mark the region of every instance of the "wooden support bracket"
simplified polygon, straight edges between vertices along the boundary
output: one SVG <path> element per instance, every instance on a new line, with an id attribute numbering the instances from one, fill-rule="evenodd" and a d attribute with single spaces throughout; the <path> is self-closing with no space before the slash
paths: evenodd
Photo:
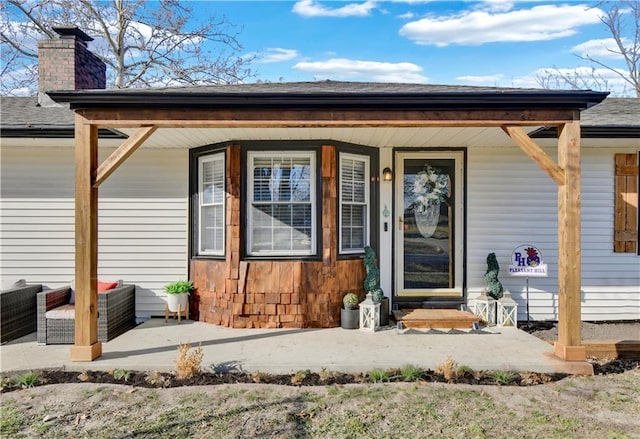
<path id="1" fill-rule="evenodd" d="M 559 186 L 563 185 L 565 181 L 564 170 L 550 157 L 546 153 L 534 140 L 530 138 L 524 130 L 519 126 L 511 126 L 503 125 L 502 128 L 531 159 L 539 165 L 541 169 L 545 171 Z"/>
<path id="2" fill-rule="evenodd" d="M 103 182 L 140 146 L 156 131 L 157 126 L 147 126 L 140 128 L 131 136 L 126 140 L 98 167 L 93 185 L 94 187 L 98 187 Z"/>

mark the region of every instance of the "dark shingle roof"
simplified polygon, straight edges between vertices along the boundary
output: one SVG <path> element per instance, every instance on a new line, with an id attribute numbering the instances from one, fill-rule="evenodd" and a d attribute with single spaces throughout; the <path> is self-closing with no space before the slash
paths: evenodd
<path id="1" fill-rule="evenodd" d="M 0 123 L 3 128 L 10 126 L 13 127 L 31 128 L 62 127 L 74 127 L 74 113 L 67 107 L 39 107 L 37 97 L 0 97 Z"/>
<path id="2" fill-rule="evenodd" d="M 440 94 L 447 96 L 455 96 L 463 102 L 464 96 L 523 95 L 533 95 L 542 94 L 546 97 L 571 92 L 547 90 L 449 85 L 319 81 L 315 82 L 273 83 L 260 83 L 187 87 L 170 87 L 139 89 L 116 89 L 80 91 L 66 91 L 62 94 L 82 97 L 107 95 L 102 99 L 108 100 L 109 96 L 116 95 L 126 100 L 136 100 L 143 105 L 148 102 L 146 98 L 151 95 L 156 97 L 166 95 L 167 99 L 177 96 L 199 97 L 206 96 L 210 99 L 222 98 L 232 95 L 235 99 L 250 95 L 254 100 L 269 99 L 279 96 L 286 102 L 287 96 L 307 95 L 331 97 L 335 95 L 348 96 L 352 94 L 360 97 L 374 95 L 381 99 L 400 96 L 420 96 L 424 99 L 435 98 Z M 67 134 L 73 136 L 74 114 L 68 107 L 39 107 L 37 97 L 0 97 L 0 125 L 3 137 L 9 136 L 11 130 L 17 135 L 23 135 L 28 131 L 32 132 L 31 136 L 54 130 L 66 130 Z M 601 103 L 583 111 L 581 117 L 583 127 L 640 127 L 640 99 L 624 98 L 607 98 Z"/>
<path id="3" fill-rule="evenodd" d="M 640 126 L 640 98 L 607 98 L 601 103 L 582 112 L 581 115 L 581 125 L 586 126 Z"/>
<path id="4" fill-rule="evenodd" d="M 581 138 L 640 138 L 640 99 L 634 98 L 608 98 L 599 104 L 581 112 Z M 558 134 L 557 127 L 544 127 L 529 134 L 533 138 L 556 138 Z"/>
<path id="5" fill-rule="evenodd" d="M 540 89 L 534 89 L 454 85 L 420 84 L 402 83 L 356 82 L 326 80 L 324 81 L 296 82 L 260 82 L 256 83 L 189 86 L 157 87 L 119 89 L 91 90 L 91 94 L 108 94 L 115 91 L 124 94 L 155 94 L 159 93 L 176 94 L 210 94 L 214 95 L 237 94 L 325 94 L 329 95 L 336 94 L 361 94 L 365 93 L 386 94 L 432 93 L 459 93 L 482 92 L 497 93 L 511 91 L 540 92 Z"/>
<path id="6" fill-rule="evenodd" d="M 38 103 L 38 97 L 0 97 L 0 137 L 38 137 L 61 138 L 74 138 L 75 120 L 74 112 L 66 106 L 55 106 L 41 107 Z M 126 138 L 127 136 L 115 130 L 100 128 L 98 132 L 100 138 Z"/>

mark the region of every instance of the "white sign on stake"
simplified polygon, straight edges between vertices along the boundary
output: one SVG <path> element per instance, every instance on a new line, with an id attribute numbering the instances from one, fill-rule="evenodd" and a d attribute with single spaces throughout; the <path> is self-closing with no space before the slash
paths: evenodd
<path id="1" fill-rule="evenodd" d="M 524 244 L 519 246 L 514 249 L 511 260 L 512 265 L 509 265 L 509 275 L 514 276 L 539 277 L 548 277 L 547 265 L 543 263 L 542 254 L 539 249 L 531 245 Z"/>

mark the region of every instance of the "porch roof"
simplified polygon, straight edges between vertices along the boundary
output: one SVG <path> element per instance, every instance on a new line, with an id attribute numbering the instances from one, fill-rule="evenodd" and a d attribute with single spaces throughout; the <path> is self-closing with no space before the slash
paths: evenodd
<path id="1" fill-rule="evenodd" d="M 161 105 L 166 108 L 189 106 L 195 108 L 297 108 L 314 109 L 335 107 L 365 109 L 428 109 L 457 110 L 533 108 L 565 108 L 586 109 L 602 101 L 609 93 L 586 90 L 555 90 L 485 87 L 446 85 L 318 81 L 311 82 L 232 84 L 190 87 L 174 87 L 131 89 L 48 91 L 49 96 L 55 101 L 70 103 L 72 109 L 85 108 L 109 108 L 125 105 L 136 108 Z"/>

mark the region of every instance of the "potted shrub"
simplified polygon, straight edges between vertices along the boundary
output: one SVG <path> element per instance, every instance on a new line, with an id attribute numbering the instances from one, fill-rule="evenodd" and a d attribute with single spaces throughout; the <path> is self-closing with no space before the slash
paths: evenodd
<path id="1" fill-rule="evenodd" d="M 376 261 L 376 254 L 372 247 L 368 246 L 365 249 L 364 263 L 366 276 L 364 282 L 365 293 L 371 294 L 372 300 L 381 304 L 380 309 L 380 326 L 388 326 L 389 322 L 389 299 L 384 296 L 384 291 L 380 288 L 379 271 Z"/>
<path id="2" fill-rule="evenodd" d="M 357 329 L 359 326 L 359 311 L 358 304 L 359 300 L 357 295 L 353 292 L 347 292 L 343 298 L 343 306 L 341 310 L 341 327 L 344 329 Z"/>
<path id="3" fill-rule="evenodd" d="M 167 294 L 166 299 L 169 312 L 177 312 L 186 311 L 188 307 L 188 297 L 193 287 L 193 283 L 188 280 L 179 280 L 165 285 L 164 289 Z"/>

